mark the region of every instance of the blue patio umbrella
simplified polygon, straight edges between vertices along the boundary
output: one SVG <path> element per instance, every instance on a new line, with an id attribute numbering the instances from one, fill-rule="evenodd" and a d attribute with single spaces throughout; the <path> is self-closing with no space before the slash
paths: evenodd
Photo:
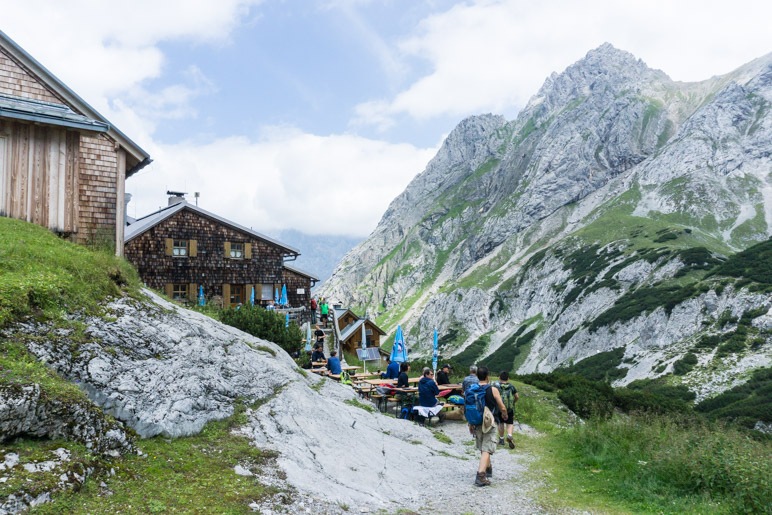
<path id="1" fill-rule="evenodd" d="M 362 349 L 366 349 L 367 347 L 366 334 L 366 329 L 364 321 L 363 320 L 361 328 L 362 329 L 361 340 L 361 345 Z M 367 372 L 366 361 L 367 360 L 363 359 L 364 370 L 365 374 Z"/>
<path id="2" fill-rule="evenodd" d="M 398 325 L 395 336 L 394 343 L 391 353 L 390 360 L 399 363 L 408 361 L 408 354 L 401 327 L 402 326 Z"/>
<path id="3" fill-rule="evenodd" d="M 433 345 L 432 364 L 434 372 L 436 373 L 437 366 L 438 362 L 438 332 L 435 327 L 433 337 Z"/>
<path id="4" fill-rule="evenodd" d="M 198 301 L 200 306 L 204 306 L 205 305 L 205 301 L 204 290 L 202 285 L 200 285 L 199 290 Z"/>
<path id="5" fill-rule="evenodd" d="M 282 284 L 281 296 L 279 302 L 279 304 L 283 306 L 287 306 L 289 304 L 288 303 L 286 284 Z"/>

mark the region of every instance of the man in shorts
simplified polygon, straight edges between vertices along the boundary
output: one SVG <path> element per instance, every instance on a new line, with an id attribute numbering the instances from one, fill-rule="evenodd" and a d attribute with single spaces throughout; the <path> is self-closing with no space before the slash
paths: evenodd
<path id="1" fill-rule="evenodd" d="M 502 417 L 507 417 L 507 413 L 498 390 L 490 386 L 488 367 L 480 366 L 477 370 L 477 376 L 480 386 L 486 389 L 485 396 L 485 405 L 488 409 L 481 425 L 477 426 L 469 425 L 470 433 L 474 435 L 477 449 L 481 452 L 475 483 L 476 486 L 485 486 L 490 485 L 490 477 L 492 477 L 492 470 L 491 457 L 495 452 L 498 440 L 497 424 L 492 412 L 498 410 Z"/>

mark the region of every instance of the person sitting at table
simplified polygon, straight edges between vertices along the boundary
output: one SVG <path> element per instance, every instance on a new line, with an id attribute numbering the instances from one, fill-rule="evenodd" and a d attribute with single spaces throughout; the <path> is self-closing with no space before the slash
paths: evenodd
<path id="1" fill-rule="evenodd" d="M 435 407 L 438 403 L 436 397 L 439 393 L 439 389 L 433 378 L 434 374 L 431 368 L 427 367 L 424 367 L 422 377 L 418 383 L 418 393 L 420 406 L 427 407 Z"/>
<path id="2" fill-rule="evenodd" d="M 400 364 L 397 362 L 391 360 L 390 357 L 387 357 L 387 368 L 385 373 L 381 374 L 381 379 L 398 379 L 400 371 Z"/>
<path id="3" fill-rule="evenodd" d="M 397 388 L 408 388 L 409 384 L 408 372 L 411 366 L 406 362 L 400 363 L 400 373 L 397 380 Z"/>
<path id="4" fill-rule="evenodd" d="M 326 362 L 327 360 L 324 354 L 323 347 L 318 344 L 314 346 L 314 350 L 311 356 L 312 363 L 317 362 Z"/>
<path id="5" fill-rule="evenodd" d="M 448 364 L 444 364 L 441 368 L 441 370 L 437 372 L 437 377 L 436 381 L 438 385 L 450 384 L 449 371 L 453 368 Z"/>
<path id="6" fill-rule="evenodd" d="M 337 350 L 331 350 L 330 357 L 327 361 L 326 367 L 328 370 L 328 375 L 340 375 L 342 371 L 340 360 L 337 356 Z"/>

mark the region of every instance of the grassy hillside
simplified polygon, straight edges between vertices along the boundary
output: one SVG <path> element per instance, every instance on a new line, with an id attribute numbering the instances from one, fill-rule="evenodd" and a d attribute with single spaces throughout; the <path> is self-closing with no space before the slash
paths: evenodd
<path id="1" fill-rule="evenodd" d="M 18 220 L 0 217 L 0 328 L 13 321 L 30 315 L 50 320 L 60 318 L 65 313 L 98 311 L 100 302 L 110 296 L 126 294 L 137 295 L 141 284 L 135 271 L 128 263 L 106 252 L 97 252 L 62 240 L 44 228 Z"/>

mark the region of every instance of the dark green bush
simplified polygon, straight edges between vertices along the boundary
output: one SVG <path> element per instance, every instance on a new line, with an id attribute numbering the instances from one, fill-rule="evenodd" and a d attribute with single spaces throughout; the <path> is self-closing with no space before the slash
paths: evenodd
<path id="1" fill-rule="evenodd" d="M 654 413 L 658 414 L 673 413 L 685 414 L 692 411 L 691 405 L 683 400 L 659 395 L 650 391 L 625 388 L 616 388 L 614 391 L 614 406 L 619 409 L 627 413 L 638 412 Z"/>
<path id="2" fill-rule="evenodd" d="M 695 410 L 704 414 L 712 419 L 723 419 L 732 420 L 746 427 L 753 427 L 758 420 L 768 423 L 772 422 L 772 377 L 772 368 L 756 370 L 747 382 L 709 399 L 704 400 L 695 406 Z"/>
<path id="3" fill-rule="evenodd" d="M 616 368 L 622 363 L 624 352 L 623 346 L 610 351 L 602 352 L 581 360 L 570 366 L 558 369 L 559 372 L 567 374 L 576 374 L 592 381 L 611 381 L 618 378 L 624 377 L 627 373 L 627 369 Z"/>
<path id="4" fill-rule="evenodd" d="M 221 321 L 226 324 L 235 327 L 252 335 L 275 343 L 290 354 L 300 352 L 303 345 L 304 336 L 297 325 L 292 322 L 285 328 L 285 316 L 277 312 L 265 309 L 259 306 L 245 305 L 236 308 L 229 308 L 222 311 L 220 317 Z"/>
<path id="5" fill-rule="evenodd" d="M 609 418 L 613 412 L 614 404 L 614 393 L 612 387 L 606 383 L 590 381 L 575 375 L 572 380 L 561 388 L 558 393 L 558 398 L 570 409 L 579 416 L 584 419 L 595 418 Z"/>
<path id="6" fill-rule="evenodd" d="M 673 370 L 674 375 L 684 375 L 691 371 L 698 362 L 696 355 L 692 353 L 687 353 L 684 357 L 674 363 Z"/>
<path id="7" fill-rule="evenodd" d="M 711 273 L 716 275 L 734 277 L 750 282 L 750 280 L 764 284 L 772 284 L 772 238 L 767 241 L 757 244 L 731 256 L 723 263 L 715 268 Z M 741 287 L 739 283 L 735 286 Z"/>

